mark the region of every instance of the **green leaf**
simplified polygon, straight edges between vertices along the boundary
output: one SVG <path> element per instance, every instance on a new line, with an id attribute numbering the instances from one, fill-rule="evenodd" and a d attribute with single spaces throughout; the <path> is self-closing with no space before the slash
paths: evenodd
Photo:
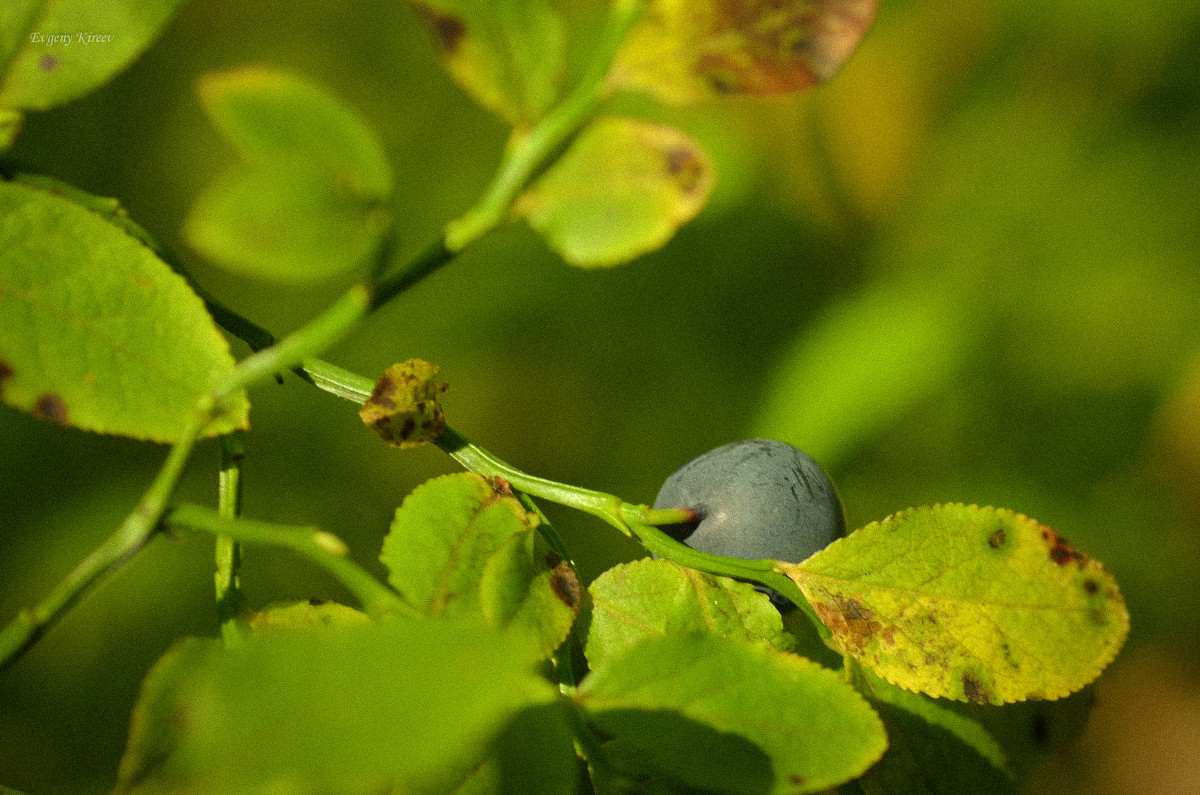
<path id="1" fill-rule="evenodd" d="M 443 792 L 462 780 L 486 756 L 509 721 L 525 708 L 554 701 L 557 690 L 531 670 L 525 651 L 475 622 L 393 620 L 367 626 L 304 632 L 281 631 L 251 635 L 239 648 L 205 655 L 194 652 L 195 640 L 176 647 L 148 678 L 138 705 L 139 714 L 160 717 L 134 723 L 117 791 L 190 793 L 313 792 L 381 792 L 394 785 L 402 792 Z"/>
<path id="2" fill-rule="evenodd" d="M 1057 699 L 1094 680 L 1120 649 L 1129 630 L 1129 615 L 1113 578 L 1094 560 L 1074 549 L 1051 529 L 1009 510 L 959 505 L 943 505 L 907 510 L 859 530 L 799 564 L 776 563 L 797 584 L 844 651 L 893 684 L 933 696 L 996 704 L 1033 699 Z"/>
<path id="3" fill-rule="evenodd" d="M 858 685 L 880 715 L 887 729 L 889 747 L 883 758 L 859 779 L 863 791 L 869 795 L 889 795 L 897 792 L 930 794 L 971 792 L 980 795 L 1016 795 L 1017 787 L 1007 770 L 1003 751 L 997 742 L 977 720 L 965 714 L 966 705 L 934 700 L 890 684 L 859 668 Z"/>
<path id="4" fill-rule="evenodd" d="M 962 296 L 937 283 L 912 287 L 891 282 L 866 289 L 832 306 L 817 322 L 809 325 L 782 359 L 752 434 L 797 444 L 828 466 L 849 453 L 918 402 L 944 390 L 961 371 L 975 349 L 984 323 L 978 322 L 979 309 L 963 302 Z"/>
<path id="5" fill-rule="evenodd" d="M 874 18 L 878 0 L 653 0 L 623 46 L 609 75 L 610 85 L 649 93 L 665 103 L 681 105 L 694 104 L 726 96 L 746 95 L 761 96 L 798 92 L 831 78 L 857 47 Z"/>
<path id="6" fill-rule="evenodd" d="M 508 632 L 525 638 L 538 657 L 543 658 L 550 656 L 568 636 L 579 610 L 580 588 L 576 573 L 567 562 L 551 551 L 538 531 L 532 528 L 516 533 L 487 560 L 479 582 L 481 611 L 488 625 L 495 628 L 507 628 Z"/>
<path id="7" fill-rule="evenodd" d="M 371 199 L 383 198 L 392 191 L 392 173 L 385 154 L 373 131 L 358 115 L 317 85 L 299 76 L 279 70 L 256 65 L 205 75 L 197 86 L 203 107 L 216 127 L 247 163 L 304 162 L 338 179 L 349 194 Z"/>
<path id="8" fill-rule="evenodd" d="M 577 792 L 578 769 L 572 729 L 563 704 L 548 704 L 525 709 L 510 721 L 493 743 L 490 754 L 452 791 L 453 795 L 564 795 Z"/>
<path id="9" fill-rule="evenodd" d="M 500 494 L 483 478 L 472 473 L 458 473 L 435 478 L 419 486 L 406 497 L 396 514 L 384 542 L 380 560 L 389 570 L 388 580 L 408 603 L 432 617 L 479 613 L 479 584 L 489 559 L 515 535 L 533 526 L 529 515 L 512 494 Z"/>
<path id="10" fill-rule="evenodd" d="M 151 42 L 172 15 L 180 0 L 19 0 L 6 0 L 0 7 L 0 114 L 46 109 L 65 103 L 102 85 L 131 63 Z"/>
<path id="11" fill-rule="evenodd" d="M 597 120 L 584 130 L 564 155 L 539 180 L 516 201 L 515 208 L 568 263 L 583 267 L 602 267 L 620 264 L 664 245 L 682 225 L 694 218 L 710 196 L 714 175 L 712 163 L 700 145 L 676 128 L 623 117 L 607 117 Z"/>
<path id="12" fill-rule="evenodd" d="M 314 170 L 303 163 L 273 163 L 227 172 L 210 185 L 196 201 L 183 229 L 190 245 L 210 259 L 233 271 L 288 284 L 329 277 L 350 270 L 366 260 L 375 250 L 390 221 L 386 211 L 340 191 L 324 172 Z"/>
<path id="13" fill-rule="evenodd" d="M 174 713 L 173 694 L 193 677 L 217 660 L 224 650 L 220 642 L 209 638 L 184 638 L 169 649 L 154 665 L 143 680 L 139 697 L 131 717 L 128 743 L 118 771 L 119 789 L 135 784 L 153 771 L 154 767 L 176 750 L 176 719 Z"/>
<path id="14" fill-rule="evenodd" d="M 425 23 L 448 70 L 458 84 L 480 104 L 518 127 L 539 119 L 555 100 L 562 74 L 564 41 L 561 19 L 546 0 L 412 0 L 412 4 Z"/>
<path id="15" fill-rule="evenodd" d="M 252 614 L 248 622 L 251 629 L 257 631 L 286 629 L 297 630 L 356 626 L 370 623 L 370 618 L 363 612 L 338 603 L 318 600 L 308 600 L 298 602 L 274 604 Z"/>
<path id="16" fill-rule="evenodd" d="M 758 645 L 707 634 L 652 637 L 588 677 L 576 697 L 598 728 L 629 746 L 664 773 L 694 787 L 733 793 L 799 793 L 819 791 L 859 775 L 878 759 L 887 745 L 882 723 L 863 699 L 837 674 L 805 659 Z"/>
<path id="17" fill-rule="evenodd" d="M 545 657 L 565 639 L 578 611 L 579 587 L 574 570 L 546 547 L 536 529 L 538 516 L 528 513 L 510 491 L 499 492 L 485 479 L 472 473 L 458 473 L 433 479 L 413 490 L 397 511 L 381 555 L 391 583 L 407 602 L 430 617 L 478 615 L 493 629 L 506 629 L 540 657 Z"/>
<path id="18" fill-rule="evenodd" d="M 205 76 L 198 89 L 207 114 L 245 162 L 212 184 L 194 206 L 184 230 L 190 244 L 207 257 L 234 271 L 282 282 L 300 283 L 329 277 L 360 265 L 379 245 L 391 221 L 384 204 L 392 191 L 392 175 L 384 151 L 371 130 L 359 117 L 317 86 L 286 72 L 258 67 L 251 67 Z"/>
<path id="19" fill-rule="evenodd" d="M 589 587 L 593 606 L 585 653 L 592 668 L 600 669 L 649 637 L 706 632 L 729 638 L 763 642 L 785 651 L 792 650 L 793 640 L 784 630 L 780 615 L 767 597 L 748 584 L 699 572 L 666 560 L 649 558 L 615 566 L 602 574 Z"/>
<path id="20" fill-rule="evenodd" d="M 235 367 L 228 345 L 187 283 L 139 242 L 95 213 L 63 197 L 21 185 L 0 182 L 0 400 L 49 421 L 89 430 L 163 442 L 177 442 L 197 403 L 215 380 Z M 204 431 L 209 436 L 246 426 L 249 406 L 243 391 L 225 402 L 223 411 Z"/>

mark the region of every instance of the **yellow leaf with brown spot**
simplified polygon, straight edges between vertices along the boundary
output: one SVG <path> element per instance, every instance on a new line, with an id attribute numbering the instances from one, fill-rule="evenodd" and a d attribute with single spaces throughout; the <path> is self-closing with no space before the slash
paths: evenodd
<path id="1" fill-rule="evenodd" d="M 403 363 L 393 365 L 384 372 L 360 412 L 360 417 L 367 426 L 373 429 L 390 445 L 403 449 L 420 446 L 436 439 L 446 427 L 445 416 L 438 397 L 449 386 L 437 379 L 441 368 L 420 359 L 410 359 Z"/>
<path id="2" fill-rule="evenodd" d="M 412 5 L 426 25 L 447 69 L 456 82 L 480 104 L 518 127 L 536 121 L 556 98 L 562 73 L 564 39 L 560 17 L 546 0 L 412 0 Z"/>
<path id="3" fill-rule="evenodd" d="M 591 124 L 560 159 L 517 202 L 515 208 L 568 263 L 583 267 L 605 267 L 619 264 L 665 245 L 682 225 L 693 219 L 707 201 L 715 177 L 710 159 L 697 142 L 675 128 L 624 117 L 604 117 Z"/>
<path id="4" fill-rule="evenodd" d="M 647 92 L 665 103 L 680 105 L 694 104 L 726 96 L 746 95 L 761 96 L 793 93 L 828 80 L 851 55 L 874 20 L 878 0 L 653 0 L 625 43 L 609 75 L 610 86 Z"/>
<path id="5" fill-rule="evenodd" d="M 795 581 L 843 650 L 892 684 L 937 697 L 992 704 L 1063 697 L 1093 681 L 1118 652 L 1129 630 L 1129 615 L 1113 577 L 1095 560 L 1070 546 L 1059 534 L 1031 519 L 1004 509 L 956 504 L 911 509 L 860 529 L 800 564 L 779 563 L 777 567 Z"/>

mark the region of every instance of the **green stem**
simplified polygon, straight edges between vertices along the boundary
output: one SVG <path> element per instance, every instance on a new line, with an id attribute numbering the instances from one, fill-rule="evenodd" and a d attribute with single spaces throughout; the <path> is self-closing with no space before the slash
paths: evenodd
<path id="1" fill-rule="evenodd" d="M 652 509 L 645 506 L 631 505 L 612 495 L 530 475 L 508 464 L 467 439 L 452 428 L 447 427 L 434 443 L 467 469 L 485 477 L 498 477 L 508 482 L 514 490 L 546 499 L 593 514 L 629 535 L 628 522 L 638 522 L 642 524 L 673 524 L 694 521 L 696 515 L 689 509 Z M 319 359 L 306 359 L 303 366 L 308 381 L 323 390 L 361 405 L 367 400 L 374 388 L 374 381 Z"/>
<path id="2" fill-rule="evenodd" d="M 289 549 L 308 559 L 327 571 L 346 587 L 360 602 L 367 613 L 376 618 L 388 614 L 401 613 L 415 617 L 419 614 L 396 594 L 355 563 L 345 557 L 347 552 L 345 545 L 338 537 L 315 527 L 297 527 L 244 519 L 231 519 L 205 507 L 184 504 L 175 507 L 162 519 L 165 525 L 172 528 L 181 528 L 227 536 L 239 542 L 261 544 Z"/>
<path id="3" fill-rule="evenodd" d="M 241 631 L 237 621 L 243 604 L 239 573 L 241 558 L 241 545 L 228 535 L 218 535 L 216 539 L 216 561 L 215 584 L 218 619 L 226 646 L 236 646 L 241 640 Z M 239 430 L 221 437 L 221 465 L 219 475 L 218 514 L 227 519 L 236 519 L 241 513 L 242 482 L 241 477 L 241 462 L 245 455 L 244 434 Z"/>
<path id="4" fill-rule="evenodd" d="M 445 248 L 457 253 L 505 220 L 513 202 L 535 176 L 554 158 L 593 115 L 610 93 L 605 80 L 610 67 L 630 29 L 640 16 L 645 4 L 644 0 L 616 2 L 598 42 L 597 48 L 587 71 L 572 93 L 527 133 L 513 138 L 496 175 L 484 197 L 464 215 L 446 226 Z"/>
<path id="5" fill-rule="evenodd" d="M 471 442 L 448 426 L 434 443 L 468 470 L 486 477 L 500 478 L 508 482 L 514 489 L 589 513 L 602 519 L 627 535 L 631 534 L 622 517 L 622 501 L 616 496 L 530 475 L 509 465 Z"/>
<path id="6" fill-rule="evenodd" d="M 822 637 L 828 640 L 829 630 L 818 618 L 797 585 L 770 560 L 747 560 L 717 556 L 695 550 L 675 540 L 654 526 L 695 522 L 696 516 L 690 508 L 657 509 L 627 503 L 615 496 L 530 475 L 508 464 L 467 439 L 448 426 L 434 443 L 468 470 L 486 477 L 498 477 L 508 482 L 514 490 L 546 499 L 593 514 L 628 535 L 636 535 L 650 552 L 697 570 L 759 583 L 778 591 L 804 610 Z M 366 378 L 321 360 L 309 359 L 303 364 L 309 380 L 323 390 L 361 405 L 366 401 L 375 385 Z"/>
<path id="7" fill-rule="evenodd" d="M 365 403 L 373 391 L 376 382 L 333 364 L 316 358 L 309 358 L 304 360 L 301 366 L 305 380 L 320 389 L 341 398 L 361 405 Z"/>
<path id="8" fill-rule="evenodd" d="M 565 544 L 554 528 L 553 524 L 529 494 L 518 490 L 515 495 L 528 512 L 535 514 L 539 519 L 538 530 L 552 550 L 561 558 L 574 568 L 575 563 Z"/>
<path id="9" fill-rule="evenodd" d="M 583 708 L 577 701 L 571 700 L 566 704 L 566 708 L 579 751 L 588 764 L 593 781 L 594 790 L 598 793 L 620 792 L 629 789 L 627 779 L 618 773 L 600 739 L 594 732 Z"/>
<path id="10" fill-rule="evenodd" d="M 376 284 L 370 307 L 372 311 L 382 306 L 454 258 L 455 254 L 447 248 L 443 239 L 439 239 L 420 253 L 401 270 L 391 276 L 384 278 Z"/>
<path id="11" fill-rule="evenodd" d="M 83 561 L 37 606 L 23 610 L 0 632 L 0 671 L 7 667 L 29 648 L 99 579 L 125 562 L 146 544 L 155 531 L 198 437 L 210 421 L 220 402 L 234 392 L 298 364 L 333 343 L 365 315 L 370 305 L 370 291 L 360 284 L 351 289 L 329 310 L 282 341 L 243 360 L 207 394 L 201 398 L 151 486 L 137 506 L 113 535 Z M 339 565 L 354 565 L 342 560 Z"/>
<path id="12" fill-rule="evenodd" d="M 201 430 L 208 422 L 208 412 L 197 412 L 191 417 L 178 442 L 171 449 L 162 467 L 150 487 L 117 531 L 82 562 L 35 607 L 22 610 L 0 634 L 0 670 L 5 669 L 36 642 L 85 592 L 105 575 L 129 559 L 147 543 L 154 533 Z"/>
<path id="13" fill-rule="evenodd" d="M 217 324 L 246 343 L 255 354 L 276 344 L 276 340 L 272 334 L 262 327 L 239 314 L 225 305 L 211 293 L 197 283 L 177 265 L 168 260 L 164 260 L 181 274 L 201 299 Z"/>
<path id="14" fill-rule="evenodd" d="M 573 653 L 576 645 L 580 642 L 578 636 L 578 622 L 573 622 L 567 639 L 555 650 L 553 659 L 554 669 L 562 691 L 567 694 L 572 694 L 579 683 L 579 674 L 575 669 Z M 517 497 L 524 507 L 539 518 L 538 530 L 554 552 L 571 566 L 575 564 L 565 544 L 548 518 L 530 495 L 519 491 Z"/>
<path id="15" fill-rule="evenodd" d="M 214 397 L 219 400 L 240 389 L 300 364 L 305 359 L 325 349 L 339 339 L 365 317 L 371 305 L 371 292 L 363 285 L 356 285 L 349 290 L 331 307 L 311 322 L 271 347 L 243 359 L 236 368 L 218 382 L 213 391 Z"/>

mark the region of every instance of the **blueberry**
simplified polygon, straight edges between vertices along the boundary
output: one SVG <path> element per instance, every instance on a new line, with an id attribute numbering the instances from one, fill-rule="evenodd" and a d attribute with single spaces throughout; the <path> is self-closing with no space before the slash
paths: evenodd
<path id="1" fill-rule="evenodd" d="M 790 445 L 773 440 L 755 439 L 724 445 L 691 460 L 666 479 L 654 503 L 655 508 L 687 507 L 697 511 L 699 523 L 665 526 L 661 529 L 694 549 L 722 556 L 749 559 L 766 558 L 799 563 L 846 533 L 842 504 L 828 476 L 811 457 Z M 793 606 L 790 601 L 770 589 L 762 588 L 781 609 Z"/>

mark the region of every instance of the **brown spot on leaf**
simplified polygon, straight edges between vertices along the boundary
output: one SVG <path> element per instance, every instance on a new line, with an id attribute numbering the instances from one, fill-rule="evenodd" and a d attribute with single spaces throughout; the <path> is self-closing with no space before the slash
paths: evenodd
<path id="1" fill-rule="evenodd" d="M 499 476 L 495 476 L 489 479 L 490 484 L 497 493 L 504 495 L 509 495 L 513 494 L 510 482 L 504 478 Z M 551 566 L 556 565 L 557 561 L 550 563 Z"/>
<path id="2" fill-rule="evenodd" d="M 984 704 L 989 703 L 990 699 L 983 685 L 969 672 L 962 675 L 963 692 L 965 697 L 969 700 L 975 703 Z"/>
<path id="3" fill-rule="evenodd" d="M 1081 567 L 1087 562 L 1088 558 L 1086 554 L 1071 547 L 1067 541 L 1052 530 L 1044 529 L 1041 534 L 1049 546 L 1048 555 L 1057 565 L 1065 565 L 1073 561 L 1077 561 Z"/>
<path id="4" fill-rule="evenodd" d="M 686 194 L 693 194 L 704 184 L 706 171 L 704 162 L 691 147 L 681 144 L 677 144 L 666 151 L 664 157 L 667 172 L 673 179 L 681 191 Z"/>
<path id="5" fill-rule="evenodd" d="M 557 598 L 573 610 L 577 609 L 581 593 L 579 582 L 576 574 L 569 564 L 564 560 L 560 560 L 554 567 L 551 573 L 550 584 Z"/>
<path id="6" fill-rule="evenodd" d="M 1007 542 L 1007 534 L 1005 528 L 999 528 L 990 534 L 988 538 L 988 543 L 991 548 L 998 549 L 1004 546 Z"/>
<path id="7" fill-rule="evenodd" d="M 857 654 L 862 652 L 869 641 L 877 635 L 882 634 L 885 642 L 894 642 L 894 629 L 881 633 L 884 628 L 882 624 L 875 620 L 875 614 L 855 599 L 843 599 L 834 595 L 834 605 L 818 601 L 814 606 L 820 619 L 833 633 L 835 637 L 847 651 Z"/>
<path id="8" fill-rule="evenodd" d="M 736 95 L 739 91 L 740 85 L 736 78 L 733 74 L 725 71 L 714 71 L 706 74 L 705 78 L 709 85 L 715 93 L 722 95 Z"/>
<path id="9" fill-rule="evenodd" d="M 368 399 L 368 403 L 374 404 L 384 409 L 389 410 L 394 409 L 396 404 L 392 399 L 398 391 L 399 386 L 389 373 L 385 372 L 378 380 L 371 394 Z"/>
<path id="10" fill-rule="evenodd" d="M 1083 581 L 1083 587 L 1086 593 L 1090 595 L 1096 594 L 1099 590 L 1099 584 L 1094 580 L 1089 578 Z"/>
<path id="11" fill-rule="evenodd" d="M 789 774 L 788 779 L 789 783 L 794 786 L 801 786 L 805 783 L 805 779 L 803 776 L 796 774 Z"/>
<path id="12" fill-rule="evenodd" d="M 460 17 L 435 9 L 423 3 L 418 2 L 413 5 L 435 38 L 439 47 L 445 55 L 453 55 L 457 50 L 466 32 L 466 25 Z"/>
<path id="13" fill-rule="evenodd" d="M 3 394 L 4 383 L 7 379 L 12 377 L 15 373 L 12 367 L 5 362 L 0 362 L 0 394 Z"/>
<path id="14" fill-rule="evenodd" d="M 66 405 L 60 396 L 52 393 L 44 393 L 37 398 L 32 410 L 33 416 L 61 425 L 68 425 L 68 413 Z"/>
<path id="15" fill-rule="evenodd" d="M 312 597 L 308 599 L 308 604 L 313 607 L 320 607 L 329 601 L 325 599 Z"/>
<path id="16" fill-rule="evenodd" d="M 52 72 L 56 70 L 60 63 L 60 59 L 56 56 L 48 53 L 40 57 L 39 66 L 44 72 Z"/>

